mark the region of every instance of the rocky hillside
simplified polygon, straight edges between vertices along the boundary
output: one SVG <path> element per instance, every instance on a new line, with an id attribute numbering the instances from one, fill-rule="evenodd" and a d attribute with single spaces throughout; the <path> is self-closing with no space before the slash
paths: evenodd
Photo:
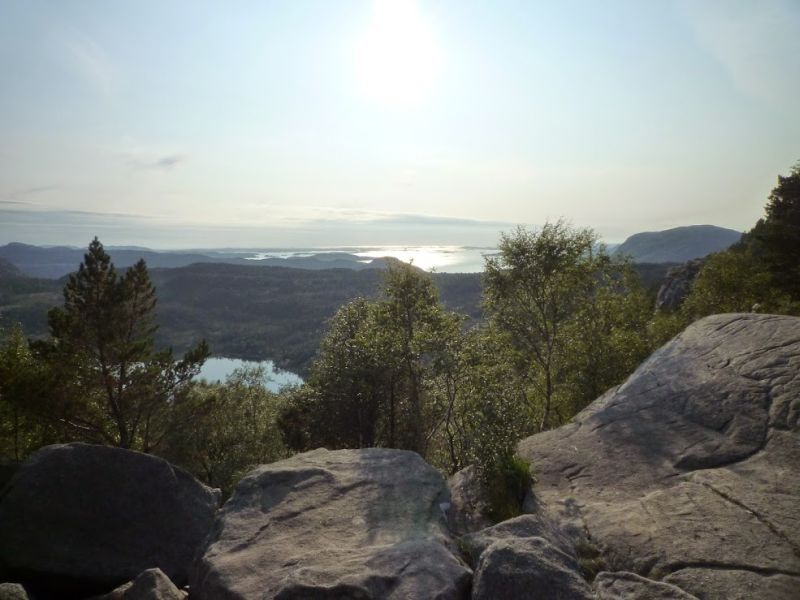
<path id="1" fill-rule="evenodd" d="M 651 356 L 623 385 L 609 391 L 564 427 L 522 440 L 517 452 L 532 462 L 538 481 L 529 492 L 522 516 L 491 526 L 479 513 L 480 497 L 471 486 L 469 473 L 458 473 L 449 484 L 416 454 L 391 449 L 317 450 L 257 468 L 242 479 L 231 499 L 218 511 L 216 494 L 161 459 L 124 450 L 74 444 L 46 447 L 29 458 L 0 492 L 0 582 L 0 598 L 81 598 L 102 593 L 101 600 L 258 599 L 328 599 L 791 600 L 800 594 L 800 318 L 742 314 L 704 318 Z"/>
<path id="2" fill-rule="evenodd" d="M 681 263 L 726 249 L 738 241 L 743 236 L 741 232 L 710 225 L 697 225 L 676 228 L 655 232 L 643 232 L 631 236 L 615 250 L 615 254 L 629 256 L 636 262 L 655 263 Z"/>
<path id="3" fill-rule="evenodd" d="M 625 383 L 597 400 L 567 426 L 526 439 L 519 446 L 519 453 L 535 465 L 539 481 L 530 500 L 530 507 L 552 515 L 561 526 L 597 546 L 609 571 L 630 571 L 672 584 L 702 599 L 795 599 L 800 597 L 800 361 L 800 318 L 740 314 L 711 316 L 696 323 L 648 359 Z"/>

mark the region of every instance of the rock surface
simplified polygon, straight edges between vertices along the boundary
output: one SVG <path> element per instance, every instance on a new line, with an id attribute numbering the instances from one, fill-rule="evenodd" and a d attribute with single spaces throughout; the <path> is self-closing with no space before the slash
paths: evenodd
<path id="1" fill-rule="evenodd" d="M 532 600 L 556 598 L 566 600 L 594 600 L 593 593 L 584 578 L 580 575 L 576 559 L 541 537 L 505 538 L 494 542 L 481 554 L 474 576 L 472 595 L 472 600 Z"/>
<path id="2" fill-rule="evenodd" d="M 184 471 L 156 457 L 122 449 L 76 443 L 44 447 L 26 460 L 4 490 L 0 502 L 0 561 L 7 571 L 45 590 L 89 594 L 103 592 L 135 577 L 148 568 L 158 567 L 177 584 L 185 583 L 191 562 L 211 527 L 218 502 L 218 493 L 204 486 Z"/>
<path id="3" fill-rule="evenodd" d="M 109 593 L 95 598 L 92 600 L 184 600 L 188 595 L 178 589 L 166 575 L 157 567 L 143 572 L 134 580 L 122 585 Z"/>
<path id="4" fill-rule="evenodd" d="M 610 569 L 632 572 L 671 583 L 704 600 L 756 597 L 766 600 L 796 600 L 800 595 L 800 330 L 800 318 L 750 314 L 716 315 L 698 321 L 647 360 L 623 385 L 605 394 L 565 426 L 521 441 L 517 452 L 535 466 L 538 478 L 536 501 L 569 527 L 583 527 L 588 538 L 599 544 Z M 758 593 L 748 597 L 745 586 Z"/>
<path id="5" fill-rule="evenodd" d="M 677 309 L 688 295 L 695 280 L 704 263 L 704 259 L 694 259 L 676 267 L 673 267 L 668 270 L 664 281 L 658 291 L 656 299 L 655 308 L 658 311 L 673 311 Z"/>
<path id="6" fill-rule="evenodd" d="M 20 584 L 14 583 L 0 583 L 0 600 L 28 600 L 29 597 L 24 588 Z"/>
<path id="7" fill-rule="evenodd" d="M 317 450 L 257 468 L 240 481 L 234 494 L 220 512 L 208 546 L 192 574 L 191 597 L 206 600 L 278 598 L 282 599 L 321 598 L 405 599 L 414 598 L 463 599 L 469 591 L 470 570 L 452 554 L 452 543 L 446 532 L 443 510 L 450 499 L 443 478 L 414 452 L 373 448 L 360 450 Z"/>
<path id="8" fill-rule="evenodd" d="M 477 531 L 491 526 L 493 521 L 484 515 L 490 505 L 482 490 L 475 466 L 470 466 L 457 472 L 450 477 L 447 482 L 450 493 L 450 506 L 447 511 L 448 525 L 452 534 L 458 536 Z"/>
<path id="9" fill-rule="evenodd" d="M 658 582 L 627 572 L 602 572 L 594 579 L 594 586 L 597 600 L 699 600 L 694 596 L 689 594 L 677 587 L 664 582 Z"/>
<path id="10" fill-rule="evenodd" d="M 499 523 L 486 529 L 463 536 L 459 540 L 459 546 L 467 555 L 472 565 L 477 566 L 481 556 L 494 542 L 501 540 L 510 540 L 533 537 L 539 537 L 544 538 L 563 552 L 574 556 L 574 543 L 542 513 L 524 515 Z"/>

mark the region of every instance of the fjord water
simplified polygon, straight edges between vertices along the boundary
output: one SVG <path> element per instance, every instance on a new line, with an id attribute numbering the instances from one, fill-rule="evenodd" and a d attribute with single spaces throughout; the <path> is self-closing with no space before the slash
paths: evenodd
<path id="1" fill-rule="evenodd" d="M 293 372 L 277 369 L 272 361 L 249 361 L 235 358 L 213 357 L 206 361 L 197 377 L 212 383 L 225 381 L 235 370 L 246 367 L 260 367 L 264 368 L 266 387 L 273 392 L 277 392 L 284 387 L 303 383 L 302 378 Z"/>
<path id="2" fill-rule="evenodd" d="M 244 255 L 247 259 L 255 261 L 273 258 L 285 259 L 307 257 L 321 254 L 346 253 L 358 257 L 358 262 L 367 263 L 376 258 L 393 257 L 406 262 L 412 262 L 416 266 L 426 271 L 458 273 L 483 272 L 485 257 L 494 255 L 498 249 L 489 247 L 432 245 L 428 246 L 399 246 L 364 246 L 266 249 L 258 251 L 236 253 Z"/>

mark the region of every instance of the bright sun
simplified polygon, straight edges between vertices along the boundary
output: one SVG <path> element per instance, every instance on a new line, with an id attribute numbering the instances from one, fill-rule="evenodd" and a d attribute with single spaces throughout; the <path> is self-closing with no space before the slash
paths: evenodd
<path id="1" fill-rule="evenodd" d="M 375 0 L 370 26 L 358 43 L 356 50 L 358 84 L 363 94 L 387 106 L 402 108 L 416 106 L 426 98 L 441 68 L 441 57 L 430 27 L 418 8 L 415 0 Z"/>

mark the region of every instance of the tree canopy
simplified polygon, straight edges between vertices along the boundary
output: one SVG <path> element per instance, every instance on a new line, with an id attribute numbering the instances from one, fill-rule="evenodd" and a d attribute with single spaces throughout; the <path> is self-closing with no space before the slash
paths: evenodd
<path id="1" fill-rule="evenodd" d="M 64 305 L 51 310 L 49 316 L 50 338 L 41 348 L 49 366 L 53 383 L 48 397 L 49 409 L 76 438 L 150 452 L 157 446 L 171 425 L 169 415 L 180 402 L 191 378 L 198 373 L 210 350 L 203 341 L 180 360 L 174 358 L 171 350 L 156 350 L 154 343 L 155 325 L 153 313 L 156 303 L 155 290 L 150 280 L 144 261 L 140 261 L 120 276 L 98 239 L 94 238 L 77 272 L 70 276 L 64 290 Z"/>

